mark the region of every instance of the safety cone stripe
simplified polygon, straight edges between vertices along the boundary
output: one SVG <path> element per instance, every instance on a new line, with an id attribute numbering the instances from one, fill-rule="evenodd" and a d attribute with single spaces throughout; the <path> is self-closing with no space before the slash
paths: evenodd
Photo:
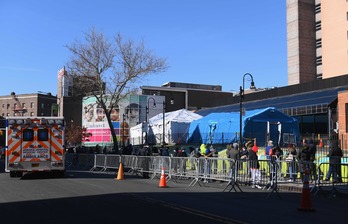
<path id="1" fill-rule="evenodd" d="M 301 197 L 300 207 L 297 209 L 300 211 L 314 211 L 316 210 L 312 208 L 311 195 L 310 189 L 309 186 L 309 177 L 308 179 L 309 172 L 306 170 L 305 172 Z"/>
<path id="2" fill-rule="evenodd" d="M 160 180 L 159 187 L 163 187 L 161 188 L 167 187 L 166 182 L 166 176 L 164 171 L 164 167 L 162 167 L 162 170 Z"/>

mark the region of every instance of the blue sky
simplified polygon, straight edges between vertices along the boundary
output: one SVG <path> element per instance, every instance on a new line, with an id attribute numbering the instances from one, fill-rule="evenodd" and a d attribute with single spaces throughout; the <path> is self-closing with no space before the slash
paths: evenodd
<path id="1" fill-rule="evenodd" d="M 71 44 L 76 40 L 83 40 L 84 33 L 93 27 L 110 38 L 118 33 L 136 41 L 143 39 L 147 49 L 151 49 L 157 56 L 166 58 L 169 66 L 166 72 L 152 75 L 141 85 L 159 86 L 169 81 L 205 84 L 221 85 L 224 91 L 237 91 L 243 82 L 243 74 L 252 73 L 256 87 L 262 88 L 287 86 L 286 9 L 286 0 L 269 0 L 265 1 L 255 0 L 242 1 L 234 0 L 91 0 L 78 1 L 68 0 L 51 1 L 46 0 L 5 0 L 0 2 L 0 81 L 0 95 L 9 95 L 12 91 L 17 94 L 34 93 L 41 91 L 57 95 L 57 71 L 63 67 L 69 61 L 71 54 L 65 46 Z M 246 78 L 245 88 L 249 88 L 249 83 Z"/>

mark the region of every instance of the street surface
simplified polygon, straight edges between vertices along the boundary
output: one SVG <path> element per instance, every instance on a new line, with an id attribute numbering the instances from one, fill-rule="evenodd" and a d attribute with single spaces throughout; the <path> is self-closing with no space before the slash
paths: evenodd
<path id="1" fill-rule="evenodd" d="M 333 198 L 329 199 L 328 195 L 323 192 L 311 198 L 312 206 L 316 211 L 299 211 L 301 193 L 280 191 L 279 194 L 265 190 L 252 189 L 248 186 L 240 186 L 243 192 L 227 191 L 223 193 L 226 183 L 215 182 L 203 185 L 197 184 L 191 187 L 188 180 L 167 181 L 167 188 L 159 188 L 159 178 L 152 179 L 144 179 L 137 175 L 132 175 L 124 171 L 124 180 L 116 180 L 117 172 L 96 172 L 69 170 L 64 178 L 55 178 L 39 173 L 27 174 L 21 178 L 10 178 L 9 174 L 4 172 L 3 160 L 0 160 L 0 215 L 2 222 L 21 223 L 29 224 L 42 222 L 49 223 L 115 223 L 120 222 L 133 223 L 137 222 L 166 223 L 261 223 L 347 223 L 348 215 L 348 198 L 346 194 L 340 194 Z"/>

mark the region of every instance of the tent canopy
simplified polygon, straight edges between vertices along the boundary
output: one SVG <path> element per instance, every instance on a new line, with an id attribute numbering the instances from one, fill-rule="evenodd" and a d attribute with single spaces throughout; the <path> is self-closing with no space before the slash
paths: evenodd
<path id="1" fill-rule="evenodd" d="M 299 132 L 297 120 L 277 110 L 273 107 L 268 108 L 246 111 L 242 121 L 242 130 L 243 140 L 256 139 L 258 147 L 266 144 L 267 140 L 272 140 L 280 144 L 289 142 L 290 140 L 293 141 L 294 135 L 299 139 Z M 212 113 L 204 117 L 194 121 L 190 124 L 187 143 L 194 144 L 199 144 L 203 143 L 208 144 L 227 144 L 239 141 L 240 123 L 240 114 L 237 112 L 229 112 L 227 113 Z M 288 132 L 290 136 L 286 137 Z"/>
<path id="2" fill-rule="evenodd" d="M 202 116 L 190 111 L 183 109 L 179 110 L 165 113 L 164 120 L 164 128 L 165 134 L 164 132 L 165 139 L 164 139 L 167 144 L 174 144 L 181 143 L 186 140 L 189 126 L 192 121 L 202 118 Z M 143 143 L 152 144 L 161 144 L 163 141 L 163 112 L 149 119 L 149 123 L 142 123 L 130 128 L 130 142 L 134 145 L 145 144 Z"/>

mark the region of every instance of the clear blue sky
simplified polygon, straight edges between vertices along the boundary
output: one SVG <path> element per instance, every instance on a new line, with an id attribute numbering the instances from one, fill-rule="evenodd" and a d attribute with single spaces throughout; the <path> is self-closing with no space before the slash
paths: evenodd
<path id="1" fill-rule="evenodd" d="M 159 86 L 168 81 L 221 85 L 224 91 L 237 91 L 243 82 L 243 74 L 252 73 L 257 88 L 287 86 L 286 8 L 286 0 L 250 0 L 246 1 L 232 0 L 87 0 L 80 1 L 66 0 L 53 1 L 35 0 L 6 0 L 0 2 L 0 95 L 9 95 L 12 91 L 17 94 L 34 93 L 41 91 L 57 95 L 57 71 L 67 63 L 71 55 L 65 45 L 71 44 L 76 40 L 82 40 L 86 31 L 93 27 L 110 38 L 118 33 L 136 41 L 143 39 L 146 48 L 151 49 L 157 56 L 166 58 L 169 66 L 168 72 L 151 75 L 148 81 L 141 85 Z M 246 79 L 245 88 L 249 87 L 250 83 Z"/>

